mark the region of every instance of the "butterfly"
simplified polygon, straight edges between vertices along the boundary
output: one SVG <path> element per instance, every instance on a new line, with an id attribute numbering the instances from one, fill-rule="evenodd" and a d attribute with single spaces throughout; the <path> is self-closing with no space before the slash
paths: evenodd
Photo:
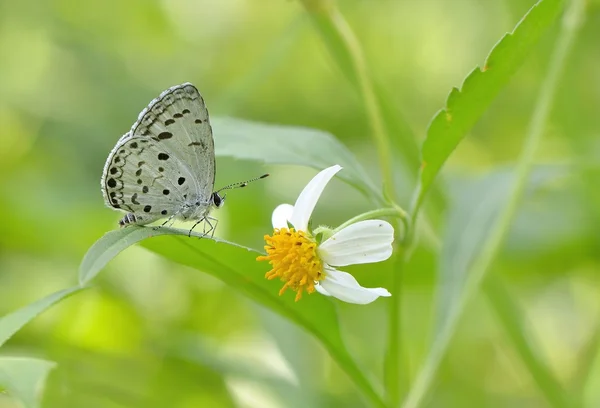
<path id="1" fill-rule="evenodd" d="M 212 209 L 222 207 L 226 196 L 219 193 L 223 190 L 246 186 L 249 182 L 266 177 L 268 174 L 243 182 L 228 185 L 213 192 L 216 171 L 213 136 L 206 105 L 197 88 L 189 82 L 166 89 L 143 110 L 129 132 L 122 136 L 108 156 L 101 179 L 101 187 L 106 205 L 127 213 L 119 222 L 120 227 L 148 224 L 163 218 L 167 218 L 163 225 L 175 219 L 196 221 L 190 232 L 200 223 L 204 222 L 204 234 L 214 233 L 218 220 L 209 215 Z"/>

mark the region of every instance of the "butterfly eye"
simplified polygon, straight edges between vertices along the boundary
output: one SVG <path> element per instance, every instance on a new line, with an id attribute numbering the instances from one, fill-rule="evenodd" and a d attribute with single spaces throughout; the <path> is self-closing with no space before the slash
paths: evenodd
<path id="1" fill-rule="evenodd" d="M 212 199 L 215 207 L 219 208 L 223 206 L 225 200 L 225 196 L 221 197 L 216 191 L 212 196 Z"/>

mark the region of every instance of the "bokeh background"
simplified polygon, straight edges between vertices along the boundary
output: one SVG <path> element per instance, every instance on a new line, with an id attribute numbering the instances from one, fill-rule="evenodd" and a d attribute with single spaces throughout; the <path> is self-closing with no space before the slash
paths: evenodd
<path id="1" fill-rule="evenodd" d="M 191 0 L 78 2 L 69 0 L 0 0 L 0 295 L 0 316 L 76 282 L 78 265 L 89 246 L 105 232 L 115 228 L 119 215 L 104 206 L 100 188 L 100 174 L 109 151 L 149 101 L 167 87 L 190 80 L 201 90 L 212 116 L 231 116 L 273 123 L 308 126 L 329 131 L 351 149 L 378 183 L 376 155 L 360 99 L 336 67 L 300 3 L 292 0 Z M 349 380 L 311 337 L 211 277 L 158 257 L 136 246 L 115 259 L 89 289 L 65 301 L 37 318 L 2 348 L 1 354 L 34 356 L 56 361 L 44 398 L 45 407 L 365 407 Z M 600 365 L 595 360 L 595 338 L 600 322 L 600 225 L 599 160 L 600 98 L 600 8 L 591 2 L 586 23 L 568 63 L 539 155 L 539 179 L 521 210 L 493 272 L 505 283 L 526 320 L 526 337 L 536 339 L 536 350 L 567 388 L 579 389 L 589 406 L 600 405 Z M 531 0 L 340 0 L 339 6 L 359 38 L 373 73 L 421 143 L 431 116 L 442 107 L 451 88 L 458 85 L 535 2 Z M 557 31 L 554 26 L 451 158 L 438 185 L 442 194 L 433 207 L 432 230 L 445 248 L 454 238 L 444 235 L 451 207 L 474 194 L 506 182 L 507 172 L 518 154 Z M 471 302 L 426 405 L 432 407 L 543 407 L 547 405 L 482 295 Z M 217 187 L 269 171 L 273 177 L 228 194 L 227 205 L 218 212 L 220 236 L 260 249 L 263 234 L 270 232 L 270 212 L 280 202 L 291 202 L 316 171 L 299 167 L 275 166 L 217 158 Z M 421 244 L 404 276 L 405 387 L 410 383 L 429 347 L 439 248 Z M 370 378 L 381 382 L 386 316 L 385 299 L 367 307 L 338 304 L 346 342 Z M 316 223 L 336 225 L 370 207 L 368 200 L 337 179 L 329 186 L 314 215 Z M 349 267 L 366 287 L 389 284 L 389 268 Z M 17 406 L 0 394 L 0 408 Z"/>

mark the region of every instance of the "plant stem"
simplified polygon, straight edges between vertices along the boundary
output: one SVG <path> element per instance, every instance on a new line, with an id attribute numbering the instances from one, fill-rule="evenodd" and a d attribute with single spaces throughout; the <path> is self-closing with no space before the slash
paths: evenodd
<path id="1" fill-rule="evenodd" d="M 395 202 L 395 189 L 393 175 L 391 153 L 391 149 L 384 126 L 380 110 L 374 90 L 373 85 L 370 79 L 362 50 L 356 37 L 346 21 L 336 8 L 331 15 L 331 19 L 334 26 L 338 31 L 346 46 L 351 56 L 355 71 L 359 89 L 370 124 L 372 133 L 378 152 L 380 168 L 383 180 L 384 195 L 391 202 Z"/>
<path id="2" fill-rule="evenodd" d="M 391 203 L 395 202 L 395 189 L 393 176 L 391 146 L 385 128 L 381 110 L 378 103 L 373 83 L 370 77 L 362 49 L 356 36 L 335 5 L 334 0 L 301 0 L 306 9 L 322 32 L 324 39 L 341 66 L 340 67 L 356 86 L 361 97 L 371 129 L 372 136 L 377 147 L 378 159 L 382 176 L 384 195 L 387 201 Z"/>
<path id="3" fill-rule="evenodd" d="M 404 404 L 404 408 L 416 408 L 422 405 L 425 397 L 430 388 L 442 359 L 448 347 L 460 318 L 468 302 L 479 288 L 484 278 L 500 249 L 503 243 L 516 212 L 530 174 L 535 154 L 542 138 L 544 127 L 550 112 L 558 82 L 580 25 L 584 16 L 584 0 L 572 0 L 569 8 L 564 15 L 561 30 L 532 117 L 525 141 L 516 169 L 516 177 L 508 196 L 507 204 L 499 216 L 491 232 L 483 246 L 481 254 L 475 261 L 469 272 L 463 295 L 450 313 L 447 319 L 433 343 L 425 362 L 414 383 Z"/>
<path id="4" fill-rule="evenodd" d="M 395 407 L 399 404 L 401 396 L 401 367 L 402 343 L 401 338 L 402 328 L 402 285 L 404 269 L 407 259 L 405 249 L 400 245 L 399 250 L 394 252 L 395 256 L 391 287 L 390 289 L 393 294 L 388 314 L 388 335 L 384 363 L 384 382 L 386 394 L 386 400 L 391 407 Z"/>
<path id="5" fill-rule="evenodd" d="M 393 217 L 398 218 L 404 223 L 406 229 L 407 225 L 408 218 L 407 213 L 399 207 L 395 207 L 393 208 L 386 208 L 378 209 L 366 212 L 358 215 L 350 219 L 343 223 L 334 230 L 334 233 L 339 231 L 350 225 L 351 225 L 360 221 L 372 219 L 379 217 L 389 216 Z"/>

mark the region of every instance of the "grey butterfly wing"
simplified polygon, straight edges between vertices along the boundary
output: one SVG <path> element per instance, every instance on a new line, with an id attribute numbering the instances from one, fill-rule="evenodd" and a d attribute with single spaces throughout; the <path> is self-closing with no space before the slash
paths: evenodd
<path id="1" fill-rule="evenodd" d="M 111 153 L 106 163 L 102 181 L 102 188 L 107 205 L 112 207 L 138 215 L 137 219 L 140 224 L 148 223 L 160 218 L 172 215 L 181 209 L 189 193 L 187 187 L 183 188 L 178 182 L 180 177 L 191 178 L 186 168 L 181 166 L 176 160 L 163 160 L 164 157 L 170 157 L 169 153 L 163 153 L 163 149 L 150 138 L 130 137 L 124 140 L 120 140 Z"/>
<path id="2" fill-rule="evenodd" d="M 208 201 L 214 187 L 215 169 L 214 142 L 207 109 L 203 99 L 195 86 L 189 83 L 185 83 L 171 88 L 165 91 L 146 108 L 140 115 L 138 121 L 132 128 L 131 132 L 133 136 L 150 137 L 157 141 L 161 147 L 172 153 L 180 163 L 188 168 L 196 183 L 194 189 L 201 197 Z"/>
<path id="3" fill-rule="evenodd" d="M 187 202 L 208 202 L 213 189 L 215 169 L 213 140 L 206 107 L 197 89 L 191 83 L 170 88 L 164 92 L 143 111 L 130 131 L 121 138 L 107 159 L 102 178 L 102 185 L 105 201 L 111 207 L 136 214 L 137 223 L 142 224 L 151 222 L 157 219 L 177 214 Z"/>

